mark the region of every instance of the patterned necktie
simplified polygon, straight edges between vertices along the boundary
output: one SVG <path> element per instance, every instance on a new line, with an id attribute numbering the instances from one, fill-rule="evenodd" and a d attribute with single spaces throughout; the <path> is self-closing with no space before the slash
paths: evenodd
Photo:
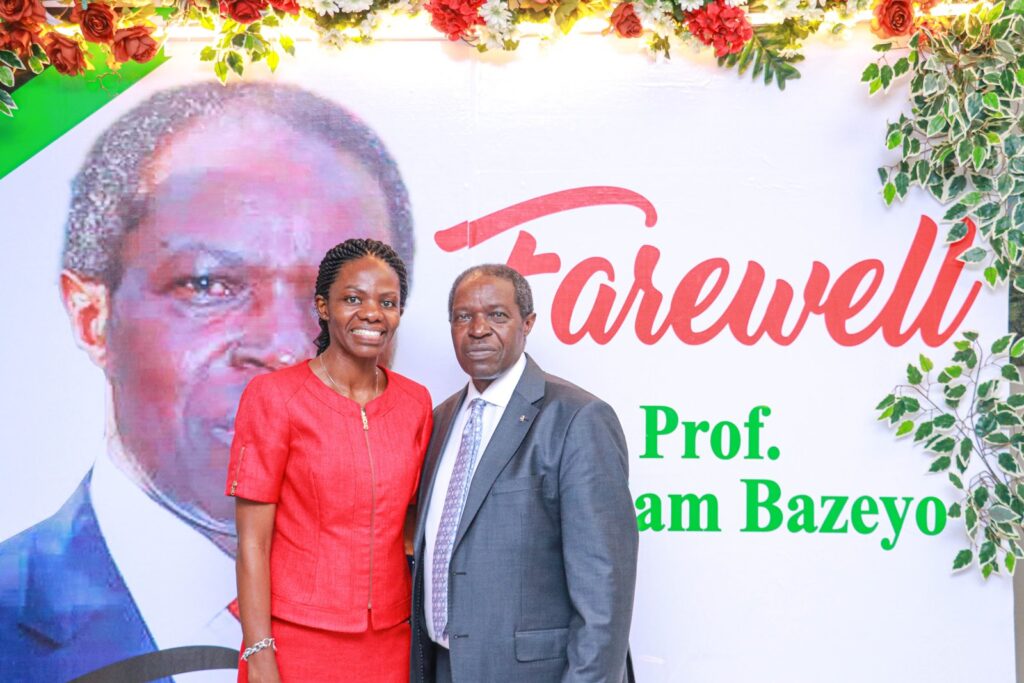
<path id="1" fill-rule="evenodd" d="M 446 634 L 448 603 L 448 571 L 456 533 L 458 529 L 469 488 L 473 466 L 479 451 L 482 438 L 482 414 L 487 402 L 477 397 L 469 405 L 470 414 L 465 425 L 443 507 L 435 543 L 432 571 L 432 612 L 434 632 L 437 637 Z"/>

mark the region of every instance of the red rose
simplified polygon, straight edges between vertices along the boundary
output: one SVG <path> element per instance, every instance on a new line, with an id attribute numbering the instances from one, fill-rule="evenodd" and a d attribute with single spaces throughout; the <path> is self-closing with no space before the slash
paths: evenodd
<path id="1" fill-rule="evenodd" d="M 882 38 L 888 38 L 908 35 L 913 31 L 914 23 L 914 12 L 911 0 L 879 0 L 874 9 L 874 18 L 872 22 L 872 31 Z"/>
<path id="2" fill-rule="evenodd" d="M 72 21 L 79 24 L 84 38 L 90 42 L 101 43 L 109 43 L 113 38 L 117 17 L 113 9 L 104 3 L 89 3 L 86 10 L 81 10 L 78 2 L 76 0 L 71 16 Z"/>
<path id="3" fill-rule="evenodd" d="M 85 69 L 85 57 L 80 45 L 76 40 L 57 32 L 50 32 L 45 39 L 44 48 L 50 62 L 58 72 L 65 75 L 74 76 L 83 73 Z"/>
<path id="4" fill-rule="evenodd" d="M 31 45 L 40 41 L 34 26 L 17 23 L 4 24 L 0 22 L 0 50 L 7 50 L 12 51 L 19 55 L 23 60 L 32 56 Z"/>
<path id="5" fill-rule="evenodd" d="M 639 18 L 636 14 L 632 2 L 623 2 L 616 7 L 610 18 L 610 22 L 616 33 L 623 38 L 634 38 L 639 36 L 643 33 L 643 28 Z"/>
<path id="6" fill-rule="evenodd" d="M 0 17 L 9 23 L 20 22 L 26 25 L 32 25 L 43 23 L 46 19 L 46 12 L 39 0 L 0 0 Z"/>
<path id="7" fill-rule="evenodd" d="M 151 34 L 152 28 L 147 26 L 138 25 L 118 30 L 113 35 L 113 55 L 118 62 L 124 62 L 131 60 L 141 63 L 150 61 L 158 51 L 159 46 Z"/>
<path id="8" fill-rule="evenodd" d="M 716 57 L 720 57 L 741 51 L 746 43 L 752 38 L 753 30 L 742 8 L 727 6 L 723 0 L 716 0 L 701 8 L 687 13 L 688 22 L 687 28 L 699 41 L 714 48 Z"/>
<path id="9" fill-rule="evenodd" d="M 279 10 L 294 15 L 298 15 L 300 8 L 297 0 L 270 0 L 270 5 Z"/>
<path id="10" fill-rule="evenodd" d="M 478 10 L 485 0 L 429 0 L 424 8 L 432 15 L 431 26 L 446 35 L 448 39 L 454 41 L 463 38 L 474 26 L 484 24 L 484 20 L 479 15 Z"/>
<path id="11" fill-rule="evenodd" d="M 236 21 L 243 24 L 249 24 L 260 19 L 262 11 L 268 7 L 268 0 L 219 0 L 220 12 L 222 16 L 227 16 Z"/>

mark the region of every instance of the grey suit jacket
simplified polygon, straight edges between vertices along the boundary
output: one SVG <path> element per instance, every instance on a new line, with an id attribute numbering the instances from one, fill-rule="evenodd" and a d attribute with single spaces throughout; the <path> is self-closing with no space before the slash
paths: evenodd
<path id="1" fill-rule="evenodd" d="M 623 682 L 626 678 L 628 638 L 634 596 L 638 534 L 628 482 L 628 458 L 620 422 L 609 405 L 562 379 L 546 374 L 528 356 L 527 367 L 475 471 L 455 540 L 450 564 L 448 629 L 453 679 L 458 683 L 541 682 Z M 432 570 L 423 566 L 424 524 L 438 462 L 449 437 L 452 423 L 465 397 L 465 389 L 435 408 L 433 433 L 422 474 L 415 545 L 412 660 L 411 680 L 417 683 L 433 682 L 434 647 L 424 624 L 424 573 Z"/>

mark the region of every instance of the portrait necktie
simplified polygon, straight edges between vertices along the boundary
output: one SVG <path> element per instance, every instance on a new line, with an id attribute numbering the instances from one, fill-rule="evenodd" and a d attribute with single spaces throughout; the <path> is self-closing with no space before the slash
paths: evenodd
<path id="1" fill-rule="evenodd" d="M 435 543 L 432 571 L 432 619 L 435 636 L 440 637 L 447 632 L 448 590 L 448 574 L 451 554 L 468 492 L 474 463 L 478 454 L 482 438 L 482 416 L 486 401 L 477 397 L 469 405 L 469 415 L 464 428 L 452 474 L 447 491 Z"/>

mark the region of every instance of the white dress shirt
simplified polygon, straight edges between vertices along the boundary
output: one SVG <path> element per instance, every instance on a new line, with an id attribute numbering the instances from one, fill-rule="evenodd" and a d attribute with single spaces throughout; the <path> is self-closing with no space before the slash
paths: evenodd
<path id="1" fill-rule="evenodd" d="M 432 613 L 433 586 L 432 581 L 434 550 L 443 509 L 465 425 L 469 415 L 469 405 L 476 397 L 486 401 L 482 416 L 482 438 L 478 453 L 468 475 L 471 481 L 476 469 L 526 367 L 526 357 L 523 353 L 518 360 L 504 373 L 493 380 L 483 392 L 479 392 L 470 380 L 466 396 L 456 416 L 436 469 L 433 487 L 426 514 L 425 527 L 425 545 L 423 561 L 425 621 L 430 638 L 440 645 L 447 648 L 449 644 L 448 637 L 434 632 Z"/>
<path id="2" fill-rule="evenodd" d="M 234 560 L 207 538 L 144 493 L 111 459 L 108 454 L 97 459 L 92 475 L 90 493 L 98 525 L 111 555 L 158 649 L 198 645 L 212 645 L 238 649 L 242 639 L 240 623 L 226 608 L 236 595 Z M 177 683 L 227 683 L 236 681 L 237 673 L 230 670 L 187 673 L 174 678 Z"/>

